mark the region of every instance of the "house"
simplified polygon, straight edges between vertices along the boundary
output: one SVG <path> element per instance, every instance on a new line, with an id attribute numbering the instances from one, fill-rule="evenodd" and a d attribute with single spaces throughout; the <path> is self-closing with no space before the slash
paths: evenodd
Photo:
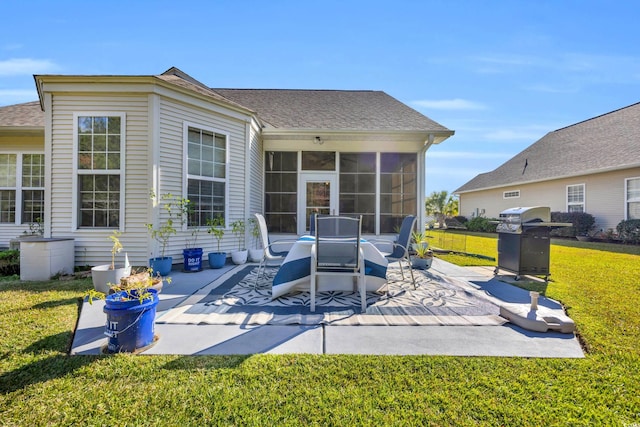
<path id="1" fill-rule="evenodd" d="M 512 207 L 533 206 L 549 206 L 552 211 L 571 212 L 587 212 L 595 217 L 597 229 L 614 229 L 621 220 L 640 219 L 640 102 L 551 132 L 491 172 L 480 174 L 453 192 L 459 196 L 460 214 L 470 217 L 481 214 L 487 217 L 497 217 L 502 210 Z"/>
<path id="2" fill-rule="evenodd" d="M 0 108 L 0 245 L 6 246 L 39 218 L 43 219 L 44 237 L 73 237 L 76 265 L 104 264 L 110 257 L 108 236 L 113 229 L 123 231 L 121 240 L 133 265 L 144 265 L 159 249 L 150 237 L 145 224 L 160 224 L 167 216 L 148 195 L 169 193 L 190 199 L 196 211 L 171 239 L 166 252 L 180 262 L 183 248 L 195 229 L 204 230 L 208 217 L 223 216 L 227 229 L 221 248 L 229 252 L 237 243 L 227 228 L 234 220 L 250 218 L 254 212 L 263 212 L 273 236 L 301 235 L 307 230 L 309 213 L 363 214 L 363 234 L 381 236 L 392 233 L 405 214 L 417 214 L 423 222 L 425 154 L 430 146 L 448 139 L 454 132 L 380 91 L 212 89 L 174 67 L 161 74 L 144 76 L 34 75 L 40 101 Z M 202 232 L 197 243 L 205 252 L 215 250 L 212 237 Z"/>

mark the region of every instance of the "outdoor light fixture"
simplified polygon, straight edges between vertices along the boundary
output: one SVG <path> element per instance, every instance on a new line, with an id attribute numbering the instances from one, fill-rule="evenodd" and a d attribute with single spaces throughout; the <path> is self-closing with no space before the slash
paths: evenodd
<path id="1" fill-rule="evenodd" d="M 316 136 L 314 142 L 316 144 L 322 145 L 323 143 L 323 142 L 320 136 Z"/>

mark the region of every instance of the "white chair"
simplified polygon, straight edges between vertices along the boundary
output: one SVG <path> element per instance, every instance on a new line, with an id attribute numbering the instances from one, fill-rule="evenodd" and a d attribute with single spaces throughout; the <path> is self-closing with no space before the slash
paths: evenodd
<path id="1" fill-rule="evenodd" d="M 360 245 L 362 216 L 356 218 L 340 216 L 330 216 L 316 215 L 315 222 L 316 239 L 311 251 L 310 311 L 315 313 L 315 300 L 318 276 L 351 276 L 357 279 L 357 288 L 361 297 L 361 310 L 366 312 L 366 291 L 364 257 Z"/>
<path id="2" fill-rule="evenodd" d="M 260 277 L 264 275 L 265 269 L 267 265 L 273 265 L 277 266 L 280 265 L 288 253 L 288 251 L 274 251 L 273 246 L 288 244 L 296 241 L 294 240 L 278 240 L 277 242 L 271 243 L 268 235 L 268 231 L 266 221 L 263 215 L 256 213 L 254 215 L 259 226 L 261 242 L 264 249 L 262 258 L 259 264 L 254 287 L 257 288 Z"/>

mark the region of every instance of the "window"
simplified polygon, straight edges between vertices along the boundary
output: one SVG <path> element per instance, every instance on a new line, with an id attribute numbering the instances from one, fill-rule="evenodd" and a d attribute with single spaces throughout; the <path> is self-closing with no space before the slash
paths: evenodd
<path id="1" fill-rule="evenodd" d="M 192 204 L 193 210 L 188 220 L 188 225 L 197 227 L 206 225 L 208 220 L 219 216 L 225 218 L 226 197 L 228 136 L 214 131 L 185 124 L 187 160 L 187 197 Z"/>
<path id="2" fill-rule="evenodd" d="M 297 194 L 298 192 L 297 183 L 298 156 L 297 152 L 275 152 L 271 151 L 266 153 L 265 158 L 265 218 L 269 228 L 268 232 L 283 233 L 297 233 Z"/>
<path id="3" fill-rule="evenodd" d="M 44 154 L 24 154 L 22 160 L 22 211 L 21 213 L 22 223 L 36 223 L 43 220 L 44 212 Z"/>
<path id="4" fill-rule="evenodd" d="M 567 212 L 585 212 L 585 184 L 578 184 L 576 185 L 571 185 L 567 186 Z"/>
<path id="5" fill-rule="evenodd" d="M 394 233 L 401 224 L 403 217 L 407 215 L 416 215 L 417 209 L 417 155 L 413 153 L 381 153 L 380 158 L 380 233 Z"/>
<path id="6" fill-rule="evenodd" d="M 16 153 L 14 154 L 0 154 L 0 223 L 11 223 L 15 224 L 17 219 L 23 224 L 41 221 L 44 215 L 44 154 L 28 154 Z"/>
<path id="7" fill-rule="evenodd" d="M 314 151 L 302 151 L 302 165 L 301 169 L 305 171 L 311 170 L 324 171 L 335 171 L 336 167 L 336 152 Z"/>
<path id="8" fill-rule="evenodd" d="M 503 199 L 519 198 L 520 196 L 520 190 L 510 190 L 512 191 L 507 191 L 503 192 Z"/>
<path id="9" fill-rule="evenodd" d="M 375 233 L 376 173 L 376 153 L 340 153 L 340 176 L 339 208 L 341 214 L 349 214 L 362 215 L 362 233 Z"/>
<path id="10" fill-rule="evenodd" d="M 78 228 L 120 228 L 123 211 L 122 199 L 124 186 L 124 132 L 125 114 L 102 114 L 88 115 L 76 114 L 76 160 L 75 165 L 77 173 L 78 197 L 77 201 L 78 223 Z"/>
<path id="11" fill-rule="evenodd" d="M 624 218 L 628 220 L 633 219 L 640 219 L 640 177 L 636 178 L 630 178 L 625 180 L 626 208 L 626 218 Z"/>

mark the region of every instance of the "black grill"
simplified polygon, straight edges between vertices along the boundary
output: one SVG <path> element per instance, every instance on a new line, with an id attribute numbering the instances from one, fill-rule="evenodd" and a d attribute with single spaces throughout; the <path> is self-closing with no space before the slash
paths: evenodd
<path id="1" fill-rule="evenodd" d="M 550 207 L 518 207 L 505 210 L 500 213 L 500 221 L 496 229 L 498 233 L 498 264 L 494 272 L 495 275 L 502 269 L 515 274 L 517 281 L 523 275 L 545 276 L 546 281 L 550 275 L 549 267 L 550 233 L 551 229 L 573 225 L 569 223 L 550 223 Z"/>

